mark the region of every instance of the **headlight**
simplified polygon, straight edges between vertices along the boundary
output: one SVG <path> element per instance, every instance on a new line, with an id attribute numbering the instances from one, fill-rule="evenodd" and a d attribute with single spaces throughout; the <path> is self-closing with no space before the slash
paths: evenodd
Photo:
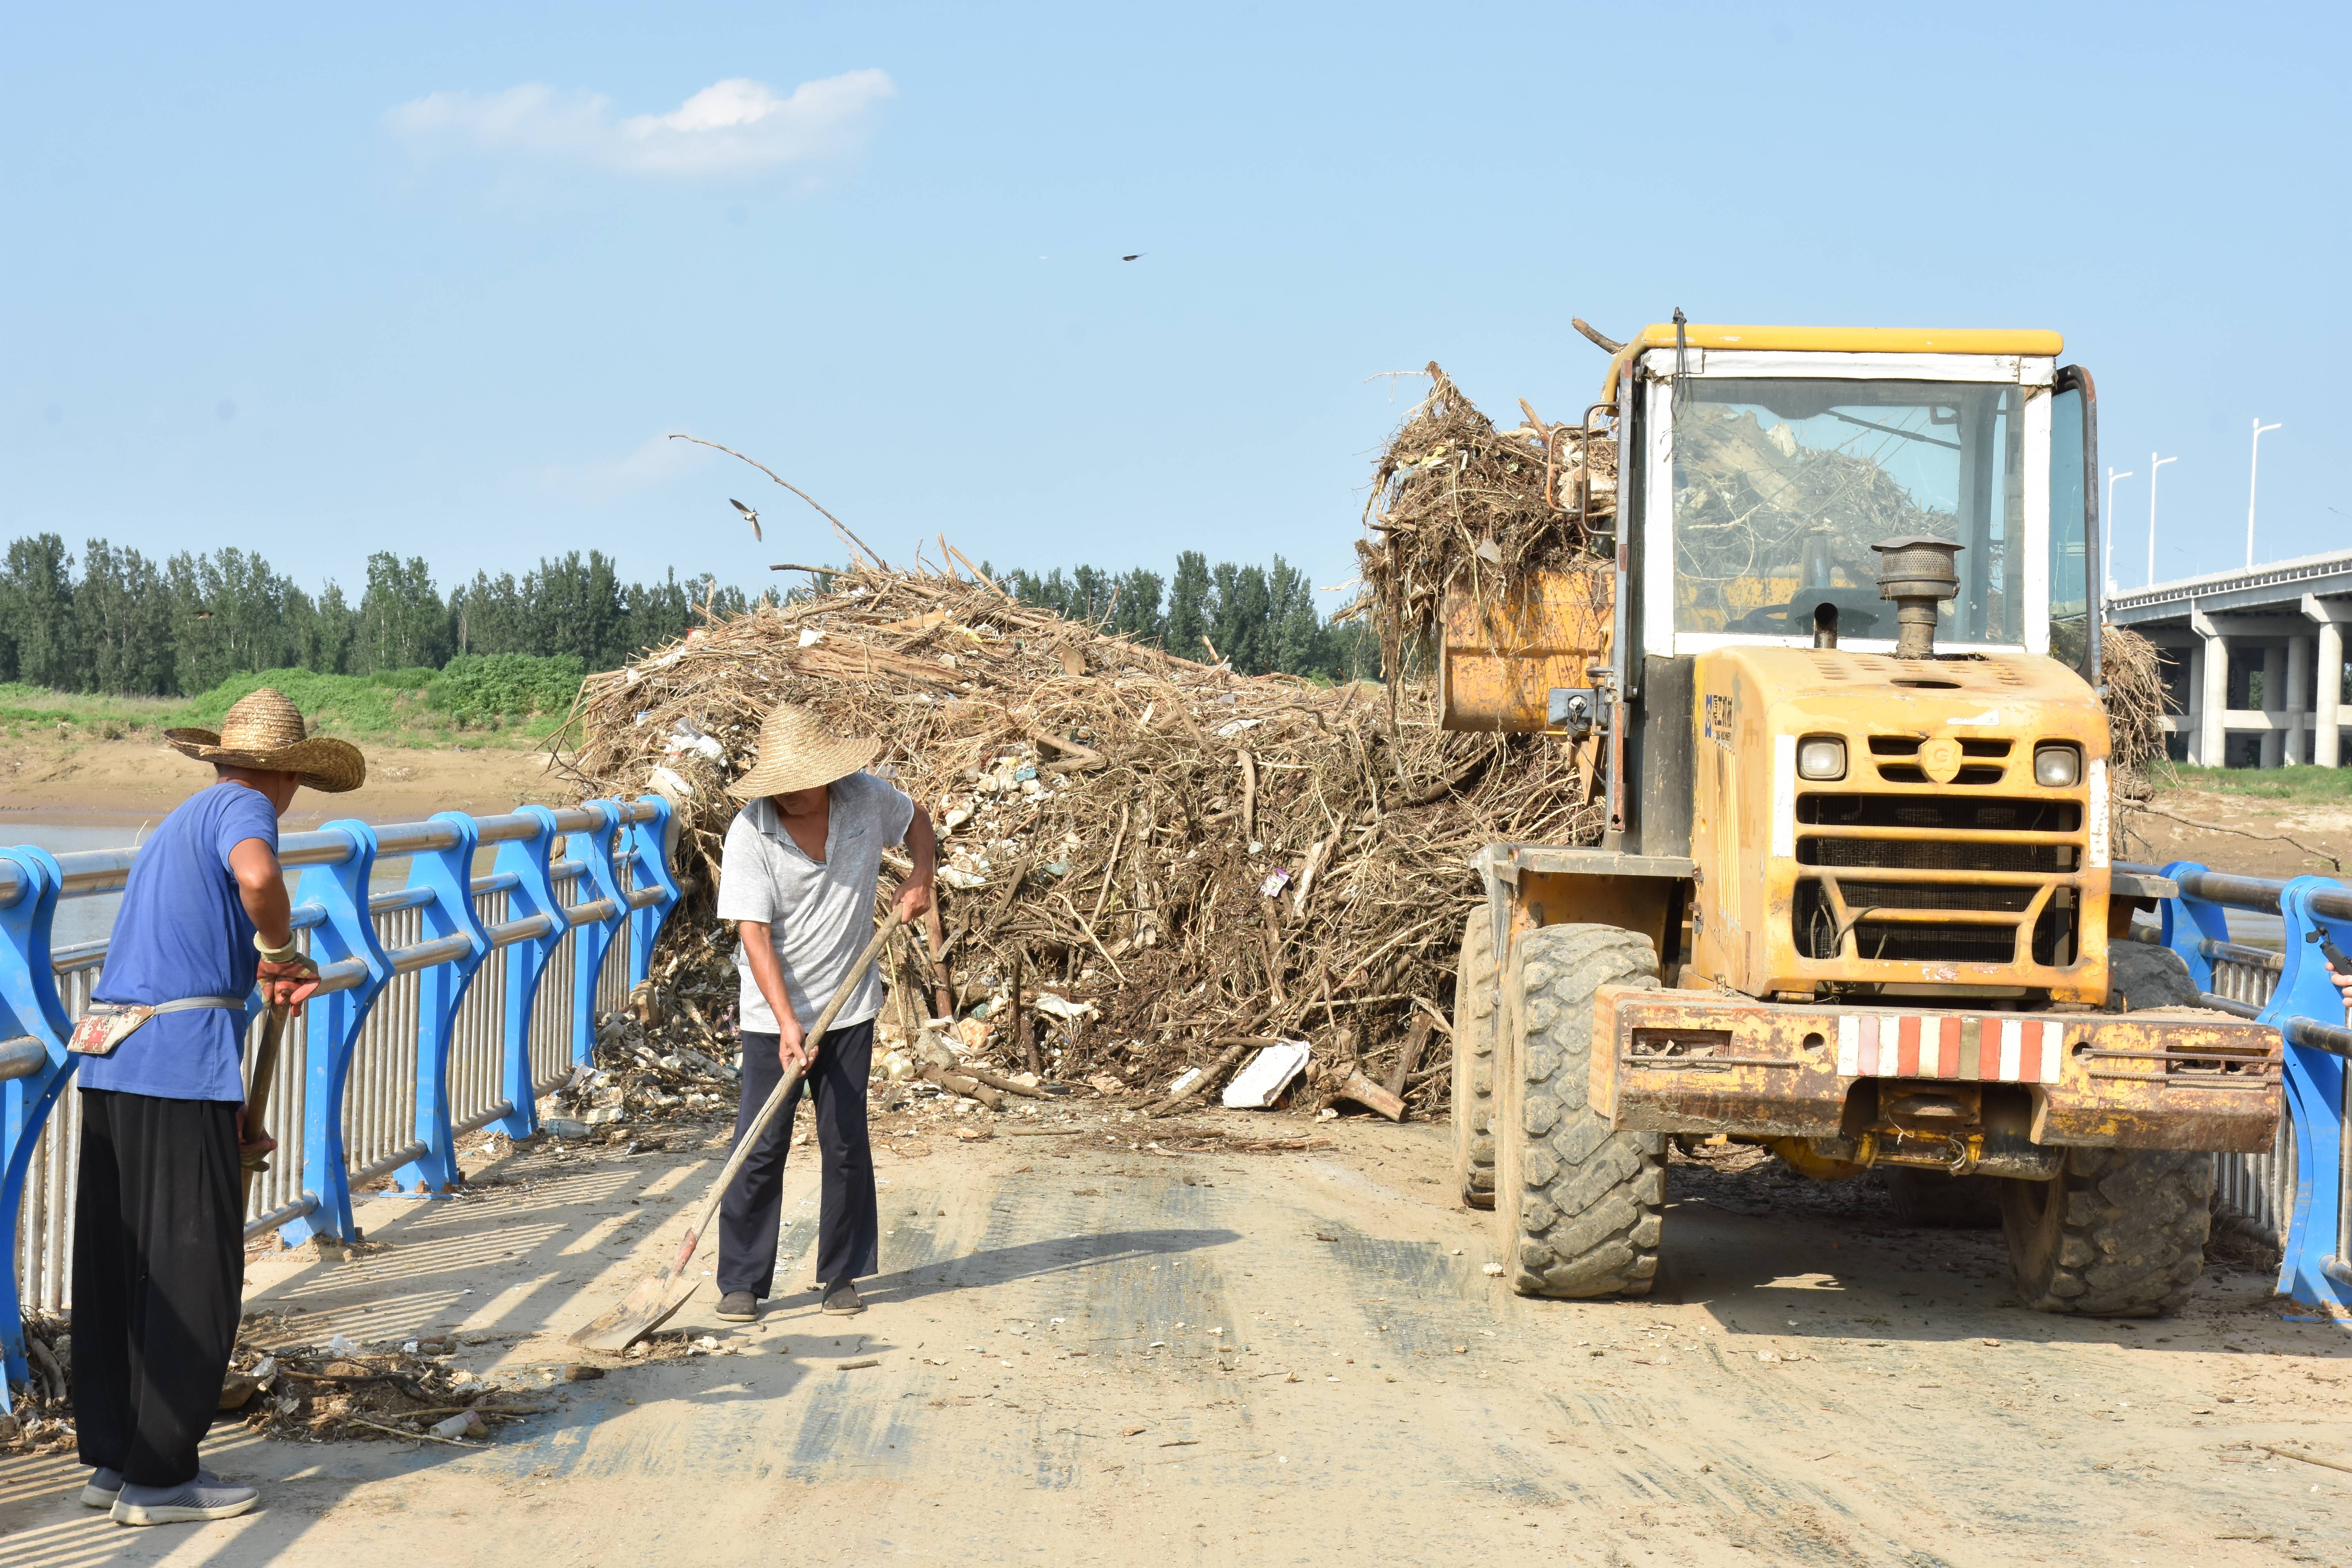
<path id="1" fill-rule="evenodd" d="M 2064 788 L 2078 784 L 2082 773 L 2080 750 L 2075 745 L 2052 744 L 2038 747 L 2034 754 L 2034 779 L 2039 786 L 2046 788 Z"/>
<path id="2" fill-rule="evenodd" d="M 1815 781 L 1832 781 L 1843 778 L 1846 771 L 1846 753 L 1843 740 L 1834 737 L 1809 737 L 1801 742 L 1797 751 L 1797 770 L 1801 778 Z"/>

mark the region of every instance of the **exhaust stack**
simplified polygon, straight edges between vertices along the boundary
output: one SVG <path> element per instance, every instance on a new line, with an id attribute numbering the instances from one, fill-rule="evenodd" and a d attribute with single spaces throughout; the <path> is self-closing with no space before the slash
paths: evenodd
<path id="1" fill-rule="evenodd" d="M 1934 658 L 1934 642 L 1938 604 L 1957 597 L 1958 587 L 1955 557 L 1963 547 L 1958 542 L 1925 536 L 1910 536 L 1884 541 L 1869 547 L 1882 555 L 1877 582 L 1882 598 L 1896 604 L 1897 634 L 1895 658 L 1922 659 Z"/>

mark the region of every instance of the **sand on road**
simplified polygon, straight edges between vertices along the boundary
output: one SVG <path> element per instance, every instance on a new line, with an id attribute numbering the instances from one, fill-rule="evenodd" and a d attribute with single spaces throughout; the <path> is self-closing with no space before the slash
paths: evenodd
<path id="1" fill-rule="evenodd" d="M 719 1324 L 706 1290 L 677 1325 L 716 1349 L 569 1384 L 551 1381 L 575 1355 L 562 1341 L 670 1244 L 720 1157 L 698 1129 L 652 1148 L 521 1149 L 477 1170 L 476 1191 L 449 1202 L 371 1197 L 361 1210 L 370 1240 L 340 1261 L 303 1249 L 253 1263 L 248 1303 L 367 1343 L 454 1328 L 466 1366 L 547 1392 L 551 1411 L 478 1451 L 401 1443 L 286 1443 L 218 1427 L 208 1463 L 266 1486 L 263 1510 L 222 1525 L 127 1532 L 71 1500 L 79 1472 L 63 1458 L 0 1466 L 0 1520 L 7 1563 L 341 1562 L 660 1563 L 798 1563 L 1826 1564 L 2235 1565 L 2352 1562 L 2352 1475 L 2279 1455 L 2280 1447 L 2346 1461 L 2347 1331 L 2272 1300 L 2260 1268 L 2221 1261 L 2178 1318 L 2128 1324 L 2044 1317 L 2008 1305 L 1998 1233 L 1906 1231 L 1871 1188 L 1801 1189 L 1770 1171 L 1675 1165 L 1658 1293 L 1645 1300 L 1556 1304 L 1516 1299 L 1491 1275 L 1488 1222 L 1449 1203 L 1441 1129 L 1207 1114 L 1195 1127 L 1318 1136 L 1326 1146 L 1288 1153 L 1177 1152 L 1171 1126 L 1052 1107 L 964 1144 L 939 1131 L 882 1139 L 883 1271 L 860 1318 L 824 1318 L 805 1286 L 816 1186 L 804 1152 L 788 1179 L 783 1293 L 756 1326 Z"/>

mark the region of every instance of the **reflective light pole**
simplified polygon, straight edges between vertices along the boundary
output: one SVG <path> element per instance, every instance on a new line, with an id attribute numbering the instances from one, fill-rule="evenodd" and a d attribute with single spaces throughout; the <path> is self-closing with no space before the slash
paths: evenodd
<path id="1" fill-rule="evenodd" d="M 2254 543 L 2256 482 L 2258 477 L 2259 438 L 2263 432 L 2284 427 L 2279 422 L 2264 426 L 2256 416 L 2252 421 L 2252 444 L 2250 466 L 2249 501 L 2245 564 L 2250 569 L 2254 563 Z"/>
<path id="2" fill-rule="evenodd" d="M 2107 475 L 2107 491 L 2103 530 L 2104 558 L 2103 572 L 2106 593 L 2111 598 L 2117 591 L 2113 573 L 2113 543 L 2115 530 L 2114 488 L 2116 480 L 2122 478 L 2133 477 L 2130 471 L 2119 471 L 2110 467 Z"/>
<path id="3" fill-rule="evenodd" d="M 2151 452 L 2150 504 L 2148 533 L 2147 583 L 2152 584 L 2156 544 L 2157 486 L 2158 471 L 2161 466 L 2179 460 L 2176 458 L 2159 458 Z"/>

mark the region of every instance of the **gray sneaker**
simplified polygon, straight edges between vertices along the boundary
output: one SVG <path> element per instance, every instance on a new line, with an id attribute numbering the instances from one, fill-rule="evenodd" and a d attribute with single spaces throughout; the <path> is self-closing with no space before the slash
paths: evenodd
<path id="1" fill-rule="evenodd" d="M 148 1487 L 125 1482 L 112 1504 L 111 1519 L 121 1525 L 149 1525 L 173 1522 L 210 1521 L 237 1516 L 250 1510 L 259 1498 L 257 1489 L 227 1482 L 210 1472 L 200 1469 L 195 1478 L 176 1487 Z"/>
<path id="2" fill-rule="evenodd" d="M 94 1467 L 79 1495 L 79 1500 L 87 1507 L 111 1510 L 124 1483 L 121 1470 L 105 1467 Z"/>
<path id="3" fill-rule="evenodd" d="M 752 1293 L 747 1290 L 726 1292 L 721 1298 L 716 1310 L 716 1316 L 726 1321 L 751 1321 L 756 1320 L 758 1313 L 758 1303 Z"/>
<path id="4" fill-rule="evenodd" d="M 825 1288 L 822 1301 L 822 1310 L 827 1313 L 845 1315 L 860 1313 L 866 1309 L 850 1279 L 844 1278 Z"/>

